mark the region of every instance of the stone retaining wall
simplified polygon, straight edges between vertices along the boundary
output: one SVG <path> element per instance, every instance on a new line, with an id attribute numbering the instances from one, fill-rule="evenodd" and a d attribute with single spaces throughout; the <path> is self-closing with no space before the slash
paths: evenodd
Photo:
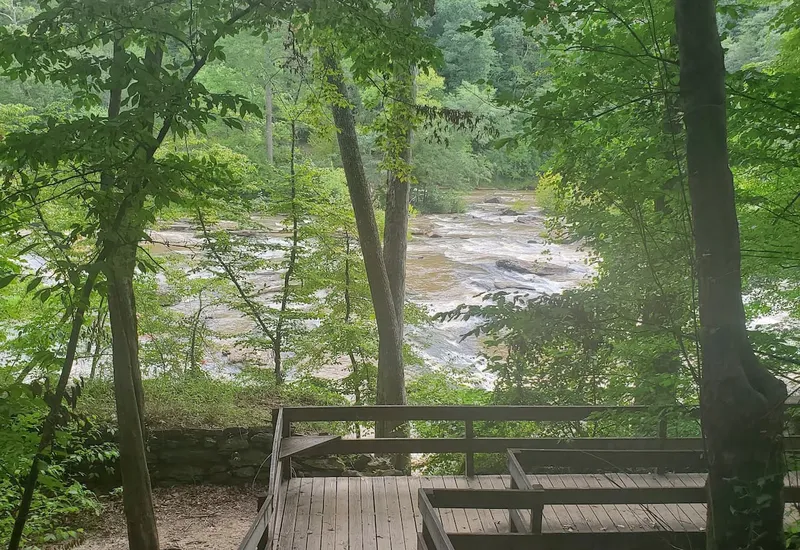
<path id="1" fill-rule="evenodd" d="M 193 429 L 154 430 L 149 433 L 147 459 L 153 485 L 207 484 L 232 485 L 254 483 L 265 485 L 269 479 L 269 465 L 273 439 L 272 425 L 253 428 Z M 327 476 L 349 476 L 402 475 L 401 471 L 395 470 L 386 458 L 376 458 L 371 455 L 351 455 L 349 456 L 296 458 L 292 460 L 293 475 L 300 477 Z M 90 472 L 82 471 L 75 472 L 88 486 L 95 488 L 109 488 L 121 485 L 119 470 L 114 463 L 111 468 L 97 468 Z M 110 431 L 103 438 L 106 442 L 114 441 L 114 437 Z"/>
<path id="2" fill-rule="evenodd" d="M 264 483 L 269 479 L 269 461 L 273 438 L 272 427 L 252 428 L 200 429 L 165 430 L 151 432 L 148 442 L 148 462 L 153 484 L 207 483 L 227 485 L 249 483 L 254 480 Z"/>

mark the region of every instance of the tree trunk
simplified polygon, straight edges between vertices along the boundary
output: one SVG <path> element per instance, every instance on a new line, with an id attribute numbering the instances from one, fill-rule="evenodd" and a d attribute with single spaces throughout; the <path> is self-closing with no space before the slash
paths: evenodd
<path id="1" fill-rule="evenodd" d="M 61 372 L 53 397 L 48 414 L 44 421 L 41 438 L 28 475 L 10 538 L 8 550 L 16 550 L 20 547 L 24 530 L 29 514 L 38 479 L 41 463 L 47 459 L 45 452 L 52 443 L 59 425 L 60 414 L 73 366 L 86 311 L 89 305 L 93 288 L 98 272 L 94 270 L 89 274 L 81 290 L 73 317 L 71 331 Z"/>
<path id="2" fill-rule="evenodd" d="M 270 81 L 268 80 L 265 85 L 265 136 L 267 160 L 270 164 L 274 164 L 273 141 L 273 109 L 272 86 Z"/>
<path id="3" fill-rule="evenodd" d="M 159 546 L 146 453 L 144 422 L 144 403 L 138 354 L 138 332 L 133 285 L 133 277 L 138 239 L 138 232 L 126 231 L 128 242 L 105 242 L 105 249 L 109 251 L 107 276 L 108 280 L 108 304 L 112 337 L 113 366 L 116 406 L 119 431 L 120 465 L 123 487 L 123 503 L 126 519 L 129 547 L 133 550 L 158 550 Z"/>
<path id="4" fill-rule="evenodd" d="M 709 464 L 708 491 L 708 550 L 759 549 L 784 549 L 782 490 L 784 470 L 782 434 L 785 386 L 759 364 L 748 341 L 741 293 L 740 248 L 732 175 L 728 163 L 723 52 L 718 35 L 714 0 L 675 0 L 680 57 L 680 87 L 684 104 L 687 141 L 687 160 L 695 239 L 702 349 L 701 414 Z"/>
<path id="5" fill-rule="evenodd" d="M 383 362 L 379 363 L 378 386 L 384 389 L 384 396 L 392 396 L 393 404 L 406 404 L 406 398 L 402 347 L 398 320 L 372 203 L 371 192 L 364 170 L 357 139 L 354 117 L 338 63 L 329 54 L 325 59 L 329 82 L 342 98 L 332 104 L 334 122 L 338 131 L 337 136 L 343 165 L 353 208 L 373 304 L 375 312 Z"/>
<path id="6" fill-rule="evenodd" d="M 384 237 L 384 258 L 398 326 L 397 341 L 394 345 L 402 349 L 404 333 L 404 313 L 408 220 L 408 210 L 410 201 L 411 167 L 411 145 L 413 130 L 414 66 L 401 68 L 394 77 L 397 90 L 387 140 L 391 146 L 388 155 L 398 157 L 389 161 L 395 168 L 390 171 L 387 186 Z M 406 404 L 404 376 L 399 382 L 391 371 L 391 352 L 382 340 L 379 346 L 379 355 L 377 389 L 377 404 Z M 400 426 L 379 422 L 375 431 L 378 437 L 400 436 Z"/>

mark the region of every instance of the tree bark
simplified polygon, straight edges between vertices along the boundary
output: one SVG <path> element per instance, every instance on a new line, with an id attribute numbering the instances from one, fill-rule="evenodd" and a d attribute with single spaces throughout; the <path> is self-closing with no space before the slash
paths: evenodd
<path id="1" fill-rule="evenodd" d="M 150 479 L 146 458 L 146 447 L 144 423 L 144 401 L 138 352 L 138 330 L 133 285 L 133 279 L 138 241 L 138 233 L 125 231 L 126 239 L 121 241 L 113 238 L 104 244 L 109 253 L 107 274 L 108 282 L 108 304 L 112 337 L 112 356 L 117 416 L 119 430 L 120 464 L 123 488 L 123 505 L 126 519 L 129 547 L 133 550 L 158 550 L 159 544 L 153 505 Z"/>
<path id="2" fill-rule="evenodd" d="M 357 139 L 354 116 L 348 100 L 348 95 L 338 62 L 329 53 L 324 59 L 329 83 L 338 93 L 341 98 L 333 102 L 332 109 L 343 166 L 352 203 L 375 314 L 383 363 L 379 362 L 378 385 L 384 389 L 384 396 L 391 395 L 393 404 L 406 404 L 406 396 L 401 336 L 393 296 L 374 212 L 370 188 L 366 178 Z"/>
<path id="3" fill-rule="evenodd" d="M 392 162 L 398 166 L 389 172 L 387 187 L 384 233 L 384 257 L 398 328 L 396 345 L 402 349 L 404 334 L 404 314 L 408 221 L 408 210 L 410 201 L 411 167 L 411 146 L 413 131 L 413 122 L 411 109 L 414 99 L 414 66 L 401 68 L 395 77 L 398 97 L 394 101 L 398 103 L 395 107 L 387 138 L 391 147 L 390 156 L 397 152 L 399 158 Z M 382 340 L 379 345 L 377 392 L 377 404 L 406 404 L 404 376 L 400 381 L 391 370 L 391 351 Z M 378 423 L 375 434 L 379 437 L 400 436 L 400 427 L 386 423 Z"/>
<path id="4" fill-rule="evenodd" d="M 748 341 L 741 292 L 740 247 L 732 174 L 729 167 L 727 144 L 724 59 L 716 24 L 714 0 L 675 0 L 680 60 L 680 91 L 684 103 L 689 186 L 691 198 L 697 268 L 702 351 L 701 414 L 709 464 L 707 546 L 709 550 L 756 549 L 784 549 L 782 486 L 785 466 L 782 439 L 785 386 L 759 364 Z"/>

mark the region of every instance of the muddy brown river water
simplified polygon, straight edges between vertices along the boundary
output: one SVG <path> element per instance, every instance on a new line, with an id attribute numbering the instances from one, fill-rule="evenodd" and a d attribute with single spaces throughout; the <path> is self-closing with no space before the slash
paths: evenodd
<path id="1" fill-rule="evenodd" d="M 544 213 L 534 205 L 534 192 L 519 191 L 478 190 L 466 197 L 467 208 L 464 213 L 441 215 L 419 215 L 412 220 L 408 254 L 407 297 L 435 313 L 451 310 L 460 304 L 480 303 L 484 293 L 501 290 L 524 293 L 529 296 L 545 293 L 556 293 L 576 285 L 592 273 L 578 245 L 558 245 L 547 243 L 545 238 Z M 474 338 L 460 339 L 477 321 L 435 322 L 429 325 L 409 328 L 408 339 L 424 361 L 424 367 L 409 366 L 410 376 L 419 371 L 449 366 L 480 374 L 482 367 L 479 342 Z M 267 352 L 254 354 L 236 345 L 237 338 L 252 329 L 251 321 L 236 312 L 220 306 L 207 311 L 206 322 L 220 337 L 207 362 L 207 369 L 219 373 L 233 373 L 245 359 L 269 367 L 272 359 Z M 152 234 L 156 242 L 168 242 L 172 252 L 190 254 L 200 244 L 191 227 L 177 224 Z M 267 287 L 279 287 L 281 275 L 275 271 L 253 274 L 252 280 Z M 341 375 L 343 368 L 338 365 L 321 366 L 320 375 L 335 377 Z M 277 231 L 279 221 L 274 219 L 275 232 L 251 237 L 265 241 L 284 239 Z M 196 310 L 197 303 L 188 300 L 177 307 L 188 313 Z M 163 246 L 155 245 L 155 253 L 167 253 Z"/>

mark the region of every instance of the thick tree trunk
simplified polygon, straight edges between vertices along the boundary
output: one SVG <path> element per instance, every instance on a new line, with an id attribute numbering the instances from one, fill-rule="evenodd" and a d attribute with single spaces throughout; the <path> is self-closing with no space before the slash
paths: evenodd
<path id="1" fill-rule="evenodd" d="M 123 504 L 126 518 L 129 547 L 133 550 L 158 550 L 159 544 L 153 506 L 150 480 L 146 457 L 146 445 L 144 423 L 144 401 L 138 352 L 138 330 L 133 285 L 133 278 L 138 240 L 133 242 L 123 242 L 113 239 L 104 245 L 109 252 L 107 273 L 108 281 L 108 303 L 112 340 L 114 384 L 119 432 L 120 460 L 123 488 Z M 138 239 L 133 232 L 124 232 L 132 239 Z"/>
<path id="2" fill-rule="evenodd" d="M 675 0 L 680 57 L 680 87 L 684 103 L 690 195 L 691 195 L 698 279 L 702 353 L 701 412 L 709 463 L 708 549 L 712 550 L 759 549 L 784 549 L 782 492 L 784 469 L 782 435 L 785 386 L 759 364 L 748 342 L 741 293 L 740 248 L 732 175 L 728 163 L 723 54 L 717 29 L 714 0 Z"/>
<path id="3" fill-rule="evenodd" d="M 348 102 L 348 96 L 338 63 L 329 55 L 325 61 L 329 82 L 338 92 L 342 99 L 333 103 L 332 107 L 334 122 L 338 131 L 337 136 L 343 165 L 351 199 L 377 323 L 382 361 L 379 365 L 378 387 L 383 389 L 383 396 L 392 396 L 392 404 L 406 404 L 406 396 L 401 336 L 393 297 L 372 202 L 370 186 L 367 181 L 358 145 L 353 112 Z"/>

